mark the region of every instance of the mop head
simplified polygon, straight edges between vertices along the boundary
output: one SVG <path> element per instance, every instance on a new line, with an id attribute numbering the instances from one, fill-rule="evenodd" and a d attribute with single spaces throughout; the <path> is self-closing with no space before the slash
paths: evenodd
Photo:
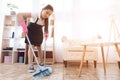
<path id="1" fill-rule="evenodd" d="M 37 80 L 39 78 L 43 78 L 45 76 L 49 76 L 52 72 L 52 68 L 51 67 L 41 66 L 40 67 L 36 69 L 36 74 L 34 74 L 32 80 Z"/>

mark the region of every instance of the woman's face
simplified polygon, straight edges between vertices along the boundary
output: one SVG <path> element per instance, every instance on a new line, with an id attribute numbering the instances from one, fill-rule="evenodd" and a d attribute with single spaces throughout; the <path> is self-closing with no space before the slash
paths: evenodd
<path id="1" fill-rule="evenodd" d="M 49 17 L 49 16 L 54 12 L 49 9 L 46 9 L 42 11 L 41 15 L 43 19 L 45 19 Z"/>

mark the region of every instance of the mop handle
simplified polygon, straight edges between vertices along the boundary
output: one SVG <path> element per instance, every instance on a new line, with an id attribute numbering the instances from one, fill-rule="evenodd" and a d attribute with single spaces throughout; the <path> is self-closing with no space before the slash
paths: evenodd
<path id="1" fill-rule="evenodd" d="M 31 49 L 34 57 L 38 66 L 39 66 L 39 63 L 36 56 L 31 44 L 31 43 L 27 34 L 26 33 L 26 37 L 30 46 Z"/>
<path id="2" fill-rule="evenodd" d="M 46 40 L 48 39 L 45 39 L 44 46 L 44 64 L 45 66 L 46 54 Z"/>

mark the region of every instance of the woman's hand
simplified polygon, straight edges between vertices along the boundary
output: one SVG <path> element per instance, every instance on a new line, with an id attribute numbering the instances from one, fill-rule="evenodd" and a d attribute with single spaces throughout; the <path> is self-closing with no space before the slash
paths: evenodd
<path id="1" fill-rule="evenodd" d="M 28 30 L 24 20 L 23 19 L 20 23 L 21 26 L 24 34 L 27 34 L 28 32 Z"/>
<path id="2" fill-rule="evenodd" d="M 44 36 L 47 41 L 48 38 L 48 33 L 44 33 Z"/>

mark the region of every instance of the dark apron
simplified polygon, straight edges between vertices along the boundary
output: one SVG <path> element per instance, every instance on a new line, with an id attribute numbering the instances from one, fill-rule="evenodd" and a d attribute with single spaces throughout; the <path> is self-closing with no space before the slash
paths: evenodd
<path id="1" fill-rule="evenodd" d="M 29 38 L 32 45 L 36 46 L 40 46 L 42 44 L 43 40 L 43 32 L 42 27 L 44 26 L 36 24 L 38 20 L 38 17 L 36 21 L 35 22 L 35 23 L 30 22 L 28 26 L 27 25 L 28 30 L 28 34 L 27 34 Z M 27 38 L 25 38 L 25 43 L 29 44 Z"/>

